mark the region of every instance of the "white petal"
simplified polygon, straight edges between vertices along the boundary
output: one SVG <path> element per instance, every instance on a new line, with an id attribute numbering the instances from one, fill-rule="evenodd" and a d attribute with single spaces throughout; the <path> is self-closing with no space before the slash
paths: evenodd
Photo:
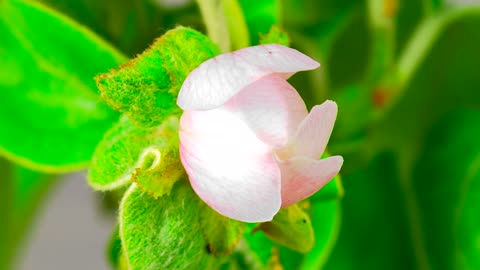
<path id="1" fill-rule="evenodd" d="M 284 161 L 278 161 L 281 169 L 282 177 L 282 207 L 286 207 L 290 205 L 298 202 L 312 195 L 328 183 L 334 176 L 338 174 L 343 163 L 343 158 L 340 156 L 334 156 L 321 160 L 317 160 L 306 158 L 295 158 Z"/>
<path id="2" fill-rule="evenodd" d="M 206 111 L 185 111 L 181 118 L 180 129 L 180 152 L 182 161 L 194 190 L 207 204 L 220 213 L 228 217 L 246 222 L 262 222 L 271 220 L 280 207 L 281 203 L 281 181 L 280 170 L 275 160 L 271 147 L 259 140 L 248 126 L 234 114 L 222 108 Z"/>
<path id="3" fill-rule="evenodd" d="M 183 110 L 206 110 L 215 108 L 221 106 L 245 87 L 265 76 L 272 74 L 278 74 L 285 79 L 299 71 L 315 69 L 320 65 L 317 62 L 296 50 L 276 44 L 271 44 L 245 48 L 234 52 L 220 55 L 201 64 L 199 67 L 192 71 L 183 84 L 178 96 L 177 103 Z"/>
<path id="4" fill-rule="evenodd" d="M 224 107 L 235 113 L 245 121 L 255 133 L 259 139 L 270 145 L 277 147 L 283 147 L 287 142 L 289 137 L 293 135 L 301 121 L 307 116 L 308 112 L 302 99 L 298 93 L 285 79 L 273 74 L 264 77 L 248 86 L 228 101 Z"/>
<path id="5" fill-rule="evenodd" d="M 326 147 L 333 129 L 337 113 L 337 106 L 335 102 L 327 100 L 323 104 L 315 106 L 304 120 L 300 124 L 297 131 L 290 144 L 287 148 L 289 153 L 288 156 L 282 155 L 282 159 L 287 159 L 291 157 L 302 156 L 314 159 L 319 159 L 323 153 Z M 285 153 L 285 150 L 280 151 Z"/>

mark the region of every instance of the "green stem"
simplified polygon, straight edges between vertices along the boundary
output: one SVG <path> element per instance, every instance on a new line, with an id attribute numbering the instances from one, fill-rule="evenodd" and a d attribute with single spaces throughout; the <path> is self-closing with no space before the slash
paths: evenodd
<path id="1" fill-rule="evenodd" d="M 368 5 L 369 21 L 372 34 L 372 55 L 367 82 L 373 86 L 372 90 L 385 80 L 389 78 L 393 72 L 394 68 L 395 36 L 395 22 L 394 24 L 396 0 L 369 0 Z"/>
<path id="2" fill-rule="evenodd" d="M 404 92 L 408 87 L 419 67 L 421 65 L 433 46 L 447 27 L 463 16 L 476 15 L 480 15 L 480 8 L 462 7 L 437 14 L 437 15 L 430 17 L 423 22 L 415 32 L 399 58 L 397 66 L 397 83 L 396 92 L 383 112 L 384 116 L 387 111 L 395 105 L 398 100 L 402 97 Z"/>
<path id="3" fill-rule="evenodd" d="M 249 34 L 246 22 L 240 6 L 237 0 L 197 0 L 204 21 L 206 26 L 208 35 L 214 42 L 218 44 L 222 52 L 228 52 L 232 49 L 236 50 L 250 45 Z"/>

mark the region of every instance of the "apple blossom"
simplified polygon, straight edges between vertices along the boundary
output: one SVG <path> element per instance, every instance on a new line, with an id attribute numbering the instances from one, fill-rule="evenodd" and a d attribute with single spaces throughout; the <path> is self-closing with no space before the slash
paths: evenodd
<path id="1" fill-rule="evenodd" d="M 193 188 L 200 198 L 218 212 L 228 217 L 247 222 L 259 222 L 270 221 L 281 207 L 286 207 L 310 196 L 320 189 L 338 173 L 343 163 L 342 157 L 335 156 L 320 160 L 331 134 L 337 113 L 336 103 L 328 101 L 316 106 L 308 113 L 304 102 L 295 89 L 285 80 L 298 71 L 315 69 L 320 65 L 307 56 L 293 49 L 279 45 L 271 44 L 251 47 L 218 56 L 203 63 L 188 76 L 179 93 L 177 103 L 184 111 L 180 121 L 180 151 L 181 159 Z"/>

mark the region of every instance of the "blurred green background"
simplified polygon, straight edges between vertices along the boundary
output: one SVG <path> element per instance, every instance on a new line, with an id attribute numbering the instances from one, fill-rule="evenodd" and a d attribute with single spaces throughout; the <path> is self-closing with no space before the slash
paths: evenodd
<path id="1" fill-rule="evenodd" d="M 266 34 L 273 24 L 279 26 L 290 35 L 292 46 L 320 62 L 320 69 L 295 75 L 290 81 L 300 93 L 309 107 L 331 98 L 339 104 L 339 115 L 329 146 L 329 153 L 342 155 L 346 159 L 341 172 L 345 195 L 339 201 L 338 221 L 334 240 L 319 263 L 312 269 L 480 269 L 480 70 L 480 3 L 460 1 L 425 0 L 255 0 L 239 0 L 252 45 L 259 44 L 259 34 Z M 0 153 L 7 159 L 1 163 L 0 214 L 0 269 L 7 269 L 21 242 L 38 207 L 50 187 L 62 182 L 57 175 L 87 167 L 94 148 L 104 133 L 118 118 L 118 114 L 100 101 L 93 77 L 119 65 L 145 50 L 154 39 L 178 24 L 206 32 L 198 6 L 193 1 L 155 0 L 44 0 L 39 2 L 2 0 L 0 4 L 0 102 Z M 231 38 L 238 34 L 230 29 Z"/>

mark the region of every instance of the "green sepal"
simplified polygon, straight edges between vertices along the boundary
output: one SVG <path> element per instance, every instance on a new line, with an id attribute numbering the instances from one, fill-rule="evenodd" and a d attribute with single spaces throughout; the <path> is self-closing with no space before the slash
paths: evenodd
<path id="1" fill-rule="evenodd" d="M 281 209 L 275 216 L 273 220 L 269 222 L 261 223 L 256 229 L 264 232 L 266 236 L 276 243 L 283 245 L 293 250 L 305 253 L 312 249 L 315 239 L 311 221 L 309 215 L 300 208 L 296 203 L 286 208 Z"/>
<path id="2" fill-rule="evenodd" d="M 153 194 L 160 196 L 168 192 L 174 182 L 178 177 L 169 178 L 168 181 L 156 181 L 159 179 L 163 179 L 162 176 L 178 176 L 183 172 L 178 155 L 178 118 L 172 116 L 166 120 L 163 124 L 157 127 L 147 128 L 142 128 L 135 125 L 128 117 L 124 117 L 111 129 L 107 133 L 96 149 L 88 175 L 88 182 L 94 189 L 103 191 L 116 189 L 131 183 L 132 176 L 138 184 L 147 189 Z"/>
<path id="3" fill-rule="evenodd" d="M 126 114 L 136 124 L 148 127 L 160 125 L 168 116 L 175 114 L 181 114 L 181 110 L 176 104 L 176 98 L 183 82 L 190 72 L 205 61 L 219 54 L 219 49 L 212 41 L 202 34 L 192 29 L 183 27 L 178 27 L 169 31 L 153 43 L 149 49 L 118 69 L 96 77 L 97 85 L 107 103 L 117 110 Z"/>
<path id="4" fill-rule="evenodd" d="M 270 30 L 267 34 L 260 34 L 260 44 L 279 44 L 285 46 L 290 46 L 290 38 L 287 33 L 280 28 L 280 27 L 273 25 Z"/>

